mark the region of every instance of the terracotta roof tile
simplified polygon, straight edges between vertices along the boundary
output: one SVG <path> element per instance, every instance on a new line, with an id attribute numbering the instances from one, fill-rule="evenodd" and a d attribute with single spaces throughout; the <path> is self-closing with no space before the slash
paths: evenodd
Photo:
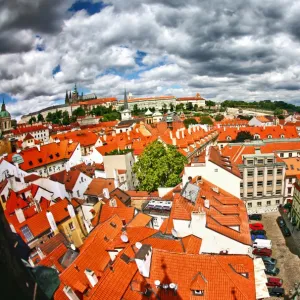
<path id="1" fill-rule="evenodd" d="M 152 216 L 150 216 L 146 214 L 139 212 L 141 213 L 138 213 L 128 225 L 127 227 L 144 227 L 148 225 L 152 219 Z"/>

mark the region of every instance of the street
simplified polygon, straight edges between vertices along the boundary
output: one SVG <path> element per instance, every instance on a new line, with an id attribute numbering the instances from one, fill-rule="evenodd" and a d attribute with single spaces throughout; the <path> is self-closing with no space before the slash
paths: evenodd
<path id="1" fill-rule="evenodd" d="M 277 267 L 281 270 L 277 277 L 283 279 L 283 287 L 285 290 L 286 297 L 283 299 L 288 299 L 289 290 L 294 288 L 294 282 L 299 282 L 300 280 L 300 232 L 295 230 L 290 237 L 284 237 L 276 221 L 276 220 L 280 215 L 279 211 L 273 213 L 263 214 L 262 222 L 267 235 L 268 239 L 272 240 L 272 250 L 273 252 L 272 257 L 277 259 Z M 292 233 L 292 226 L 289 226 L 290 224 L 286 218 L 286 222 L 291 231 Z M 279 299 L 276 297 L 272 297 L 268 299 Z"/>

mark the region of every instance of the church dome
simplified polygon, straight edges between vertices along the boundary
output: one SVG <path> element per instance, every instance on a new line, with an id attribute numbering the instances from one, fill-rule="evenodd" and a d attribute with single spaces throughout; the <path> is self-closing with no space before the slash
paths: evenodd
<path id="1" fill-rule="evenodd" d="M 5 110 L 6 111 L 0 111 L 0 118 L 7 118 L 11 117 L 9 112 Z"/>

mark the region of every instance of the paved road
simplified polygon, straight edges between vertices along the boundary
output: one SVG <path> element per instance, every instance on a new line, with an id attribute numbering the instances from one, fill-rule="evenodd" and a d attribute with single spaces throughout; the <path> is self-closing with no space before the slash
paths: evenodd
<path id="1" fill-rule="evenodd" d="M 277 258 L 277 266 L 280 270 L 278 277 L 283 278 L 283 286 L 288 296 L 289 290 L 293 288 L 295 282 L 300 282 L 300 235 L 298 231 L 294 231 L 291 237 L 285 238 L 282 233 L 276 221 L 277 217 L 281 215 L 278 211 L 273 213 L 268 213 L 263 215 L 262 223 L 264 224 L 265 229 L 267 233 L 267 237 L 272 240 L 272 250 L 273 252 L 272 257 Z M 271 299 L 279 299 L 275 297 L 270 298 Z M 287 295 L 284 299 L 288 299 Z"/>

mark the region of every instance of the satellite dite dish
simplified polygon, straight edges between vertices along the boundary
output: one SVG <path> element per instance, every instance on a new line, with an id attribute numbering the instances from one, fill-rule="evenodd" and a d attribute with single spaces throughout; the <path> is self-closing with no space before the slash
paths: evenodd
<path id="1" fill-rule="evenodd" d="M 170 289 L 175 289 L 176 285 L 175 283 L 170 283 L 169 286 Z"/>
<path id="2" fill-rule="evenodd" d="M 141 249 L 142 245 L 142 243 L 138 242 L 136 242 L 135 245 L 137 249 Z"/>
<path id="3" fill-rule="evenodd" d="M 173 228 L 172 231 L 172 235 L 176 238 L 178 238 L 178 234 L 176 230 Z"/>
<path id="4" fill-rule="evenodd" d="M 126 243 L 129 241 L 128 236 L 124 234 L 121 235 L 121 240 Z"/>
<path id="5" fill-rule="evenodd" d="M 23 157 L 19 154 L 14 154 L 12 157 L 12 159 L 13 163 L 17 163 L 20 164 L 24 162 L 24 161 Z"/>
<path id="6" fill-rule="evenodd" d="M 158 286 L 160 285 L 160 281 L 159 280 L 155 280 L 154 283 L 157 287 Z"/>
<path id="7" fill-rule="evenodd" d="M 70 246 L 72 250 L 76 251 L 76 248 L 74 244 L 71 244 Z"/>

